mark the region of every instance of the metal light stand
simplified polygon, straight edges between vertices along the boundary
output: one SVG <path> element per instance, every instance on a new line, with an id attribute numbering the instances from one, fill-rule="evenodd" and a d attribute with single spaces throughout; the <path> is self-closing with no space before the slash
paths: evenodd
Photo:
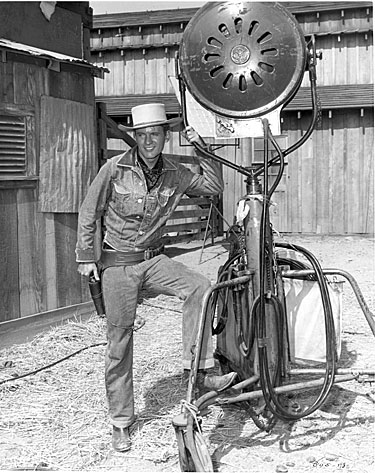
<path id="1" fill-rule="evenodd" d="M 326 276 L 336 274 L 347 278 L 355 291 L 359 302 L 374 335 L 375 331 L 374 315 L 370 312 L 353 278 L 340 270 L 322 270 L 316 258 L 307 250 L 296 245 L 275 244 L 269 214 L 271 198 L 281 179 L 284 167 L 284 157 L 298 149 L 312 134 L 318 115 L 316 83 L 316 66 L 317 56 L 314 37 L 311 37 L 306 67 L 309 73 L 312 107 L 312 115 L 308 129 L 300 139 L 289 148 L 282 151 L 271 133 L 267 119 L 262 119 L 264 135 L 264 154 L 262 167 L 246 168 L 233 163 L 194 143 L 195 147 L 201 155 L 214 160 L 246 176 L 246 194 L 242 199 L 248 211 L 244 221 L 243 242 L 219 271 L 218 281 L 204 293 L 195 344 L 192 351 L 192 362 L 186 398 L 182 404 L 181 413 L 173 419 L 179 450 L 180 467 L 182 471 L 213 471 L 213 465 L 203 437 L 201 428 L 203 411 L 210 405 L 225 405 L 262 400 L 271 417 L 291 421 L 307 416 L 319 408 L 325 401 L 333 385 L 344 381 L 357 380 L 363 375 L 375 375 L 373 370 L 345 370 L 337 368 L 338 357 L 334 332 L 334 323 Z M 291 369 L 288 348 L 288 338 L 283 281 L 284 276 L 291 278 L 313 278 L 319 286 L 324 310 L 326 341 L 326 365 L 324 369 Z M 219 359 L 222 370 L 234 369 L 241 380 L 228 391 L 221 392 L 211 391 L 195 400 L 194 395 L 203 341 L 203 334 L 207 317 L 215 318 L 212 308 L 215 304 L 223 309 L 217 319 L 212 333 L 218 337 Z M 313 403 L 304 412 L 294 413 L 285 408 L 280 401 L 280 395 L 317 388 L 321 389 Z M 278 264 L 275 250 L 277 246 L 300 251 L 307 258 L 312 268 L 284 271 Z M 181 72 L 176 68 L 181 99 L 182 115 L 186 126 L 188 125 L 186 103 L 186 87 Z M 283 384 L 285 379 L 296 375 L 321 376 L 317 379 Z M 269 186 L 269 167 L 278 164 L 279 170 L 275 182 Z M 265 425 L 254 415 L 250 415 L 259 428 Z M 276 151 L 276 156 L 270 157 L 270 144 Z M 229 351 L 232 358 L 226 356 Z"/>

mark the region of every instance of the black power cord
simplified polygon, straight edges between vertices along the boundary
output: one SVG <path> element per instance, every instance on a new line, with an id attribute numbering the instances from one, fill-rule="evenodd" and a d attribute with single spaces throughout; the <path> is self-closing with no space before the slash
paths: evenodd
<path id="1" fill-rule="evenodd" d="M 82 348 L 54 362 L 37 369 L 18 376 L 14 376 L 14 377 L 3 380 L 0 381 L 0 385 L 13 381 L 21 379 L 31 375 L 37 374 L 39 372 L 52 367 L 78 354 L 87 349 L 99 346 L 105 345 L 108 343 L 106 342 L 98 342 L 100 343 L 93 344 Z"/>

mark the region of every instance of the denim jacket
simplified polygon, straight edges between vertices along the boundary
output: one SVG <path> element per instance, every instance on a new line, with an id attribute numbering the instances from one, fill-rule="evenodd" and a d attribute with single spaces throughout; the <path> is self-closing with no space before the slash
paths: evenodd
<path id="1" fill-rule="evenodd" d="M 148 192 L 144 175 L 137 159 L 137 146 L 131 150 L 110 159 L 102 166 L 90 187 L 79 212 L 77 237 L 76 256 L 77 262 L 93 262 L 97 259 L 94 250 L 94 237 L 96 229 L 96 222 L 100 217 L 104 217 L 105 234 L 103 240 L 118 251 L 141 251 L 159 244 L 167 221 L 185 193 L 192 195 L 216 195 L 222 192 L 224 187 L 219 164 L 208 158 L 203 157 L 199 159 L 203 174 L 197 174 L 178 162 L 178 156 L 176 159 L 163 156 L 163 171 L 157 185 Z"/>

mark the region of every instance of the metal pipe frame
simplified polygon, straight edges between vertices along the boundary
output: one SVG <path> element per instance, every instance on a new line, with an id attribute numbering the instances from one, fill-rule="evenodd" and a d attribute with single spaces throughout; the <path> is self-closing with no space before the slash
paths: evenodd
<path id="1" fill-rule="evenodd" d="M 196 344 L 194 347 L 192 365 L 189 381 L 186 399 L 187 403 L 191 403 L 193 399 L 193 389 L 196 382 L 203 339 L 203 335 L 207 314 L 207 307 L 211 296 L 214 292 L 223 288 L 232 287 L 249 282 L 252 276 L 251 275 L 242 276 L 213 285 L 205 291 L 202 302 L 202 306 L 198 321 L 198 329 L 196 337 Z"/>
<path id="2" fill-rule="evenodd" d="M 337 269 L 331 269 L 323 269 L 323 274 L 332 276 L 339 275 L 345 278 L 350 284 L 356 296 L 358 302 L 363 312 L 371 330 L 375 337 L 375 315 L 371 312 L 355 279 L 351 274 L 343 270 Z M 290 270 L 288 271 L 283 271 L 282 276 L 290 278 L 302 279 L 308 276 L 315 275 L 315 272 L 312 270 Z"/>
<path id="3" fill-rule="evenodd" d="M 322 386 L 325 382 L 325 378 L 319 378 L 319 379 L 303 382 L 280 386 L 274 388 L 276 395 L 281 394 L 312 389 Z M 252 392 L 244 393 L 228 397 L 216 397 L 215 402 L 220 405 L 228 404 L 232 404 L 245 401 L 250 401 L 263 398 L 263 390 L 257 390 Z M 375 370 L 368 370 L 354 371 L 349 374 L 335 375 L 334 384 L 351 381 L 359 378 L 360 375 L 375 375 Z M 198 407 L 202 407 L 203 403 L 201 404 L 197 402 Z"/>

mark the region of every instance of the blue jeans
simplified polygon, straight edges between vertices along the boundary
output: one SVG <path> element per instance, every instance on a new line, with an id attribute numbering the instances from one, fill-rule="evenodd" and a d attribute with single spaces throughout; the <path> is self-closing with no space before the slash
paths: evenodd
<path id="1" fill-rule="evenodd" d="M 162 294 L 176 296 L 183 301 L 182 339 L 183 347 L 183 368 L 190 369 L 191 365 L 191 349 L 195 342 L 197 330 L 197 323 L 201 308 L 203 294 L 210 286 L 210 281 L 203 276 L 196 272 L 162 254 L 151 259 L 133 266 L 125 266 L 109 267 L 104 271 L 102 279 L 103 292 L 107 321 L 107 344 L 105 367 L 105 380 L 110 419 L 114 426 L 124 428 L 134 423 L 133 361 L 133 329 L 139 292 L 141 288 Z M 213 368 L 214 364 L 212 352 L 211 321 L 207 319 L 203 340 L 199 369 Z"/>

